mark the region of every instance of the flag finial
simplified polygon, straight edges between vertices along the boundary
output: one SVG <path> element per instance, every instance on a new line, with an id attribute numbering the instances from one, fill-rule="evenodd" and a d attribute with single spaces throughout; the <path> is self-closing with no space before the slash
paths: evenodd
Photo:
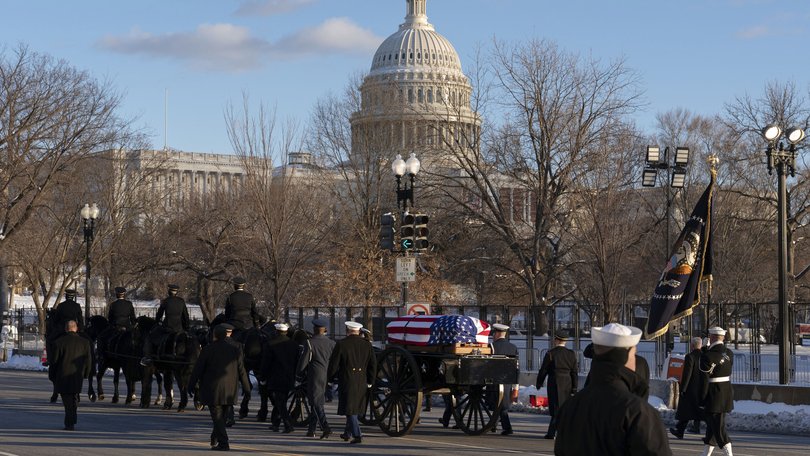
<path id="1" fill-rule="evenodd" d="M 719 159 L 716 155 L 712 154 L 707 157 L 707 161 L 710 167 L 710 169 L 711 173 L 716 175 L 717 170 L 717 166 L 719 163 Z"/>

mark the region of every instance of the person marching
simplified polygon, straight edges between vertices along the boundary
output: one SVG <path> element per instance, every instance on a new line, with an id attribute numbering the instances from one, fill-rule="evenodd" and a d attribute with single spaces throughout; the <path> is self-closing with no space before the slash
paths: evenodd
<path id="1" fill-rule="evenodd" d="M 55 391 L 60 394 L 65 409 L 64 430 L 73 431 L 77 422 L 78 395 L 80 394 L 84 379 L 90 376 L 92 355 L 89 341 L 77 334 L 79 324 L 74 320 L 68 320 L 65 325 L 66 335 L 55 341 L 53 352 L 49 354 L 50 359 L 49 370 L 49 379 L 54 383 Z"/>
<path id="2" fill-rule="evenodd" d="M 204 347 L 194 367 L 189 383 L 189 389 L 193 391 L 199 381 L 199 394 L 201 403 L 208 406 L 213 423 L 213 428 L 210 441 L 212 450 L 225 451 L 230 450 L 225 417 L 227 406 L 233 406 L 236 400 L 238 387 L 237 382 L 241 383 L 243 390 L 250 391 L 251 387 L 247 373 L 244 367 L 242 354 L 239 348 L 225 340 L 227 329 L 222 325 L 217 325 L 213 331 L 213 342 Z"/>
<path id="3" fill-rule="evenodd" d="M 240 276 L 233 279 L 234 292 L 231 293 L 226 300 L 224 310 L 226 322 L 234 326 L 234 339 L 241 341 L 240 336 L 240 332 L 252 327 L 259 328 L 259 317 L 254 298 L 249 292 L 245 291 L 246 280 Z"/>
<path id="4" fill-rule="evenodd" d="M 518 351 L 517 347 L 505 338 L 510 326 L 498 323 L 492 325 L 494 330 L 493 337 L 493 354 L 498 355 L 503 355 L 511 357 L 518 357 Z M 500 435 L 509 435 L 513 434 L 510 418 L 508 412 L 512 398 L 513 385 L 504 385 L 504 397 L 500 412 L 499 420 L 503 429 Z"/>
<path id="5" fill-rule="evenodd" d="M 709 331 L 709 347 L 700 355 L 699 366 L 701 381 L 701 403 L 704 407 L 707 430 L 704 440 L 705 446 L 702 456 L 711 455 L 716 447 L 721 448 L 726 456 L 733 456 L 732 447 L 725 423 L 725 414 L 733 410 L 733 390 L 730 380 L 733 364 L 733 352 L 725 346 L 724 341 L 726 331 L 719 327 L 711 327 Z"/>
<path id="6" fill-rule="evenodd" d="M 108 310 L 108 320 L 110 324 L 117 329 L 131 330 L 135 325 L 137 320 L 132 302 L 124 298 L 127 290 L 123 287 L 117 287 L 114 289 L 117 299 L 110 304 Z"/>
<path id="7" fill-rule="evenodd" d="M 301 348 L 298 342 L 286 336 L 290 327 L 285 323 L 276 323 L 275 328 L 279 335 L 275 343 L 269 344 L 264 352 L 261 365 L 261 369 L 266 380 L 266 387 L 271 396 L 273 408 L 271 415 L 271 430 L 277 432 L 280 425 L 283 425 L 283 433 L 290 433 L 294 431 L 287 405 L 287 399 L 291 391 L 295 386 Z"/>
<path id="8" fill-rule="evenodd" d="M 675 427 L 669 429 L 670 433 L 679 439 L 683 439 L 684 433 L 690 420 L 694 420 L 694 423 L 689 432 L 700 433 L 700 422 L 702 415 L 700 404 L 702 397 L 702 391 L 700 387 L 700 376 L 698 367 L 702 353 L 702 339 L 699 337 L 693 337 L 690 342 L 691 352 L 686 355 L 684 361 L 682 374 L 679 383 L 680 395 L 676 412 L 676 419 L 678 420 Z"/>
<path id="9" fill-rule="evenodd" d="M 156 315 L 156 322 L 164 327 L 163 342 L 172 333 L 177 334 L 187 332 L 189 328 L 189 316 L 187 307 L 185 301 L 177 295 L 179 290 L 179 286 L 175 284 L 168 284 L 168 297 L 161 302 Z M 144 343 L 143 352 L 144 355 L 141 361 L 141 365 L 145 366 L 149 366 L 152 362 L 151 356 L 153 351 L 153 345 L 152 340 L 148 340 Z M 159 329 L 156 327 L 153 331 Z"/>
<path id="10" fill-rule="evenodd" d="M 307 436 L 314 437 L 316 426 L 320 426 L 322 433 L 319 439 L 327 439 L 331 434 L 331 429 L 328 423 L 325 412 L 325 395 L 327 383 L 327 372 L 330 358 L 335 346 L 335 342 L 326 336 L 327 321 L 317 318 L 312 321 L 313 329 L 313 335 L 305 346 L 301 361 L 299 372 L 306 371 L 306 380 L 307 398 L 312 408 L 312 414 L 314 419 L 310 419 Z"/>
<path id="11" fill-rule="evenodd" d="M 557 456 L 608 455 L 639 455 L 672 456 L 664 426 L 657 411 L 635 392 L 644 379 L 634 373 L 636 347 L 643 333 L 640 329 L 611 322 L 603 327 L 592 327 L 592 336 L 594 353 L 588 385 L 568 400 L 558 411 L 557 432 L 554 449 Z"/>
<path id="12" fill-rule="evenodd" d="M 556 416 L 559 409 L 569 397 L 577 392 L 578 380 L 578 363 L 576 354 L 565 346 L 568 336 L 567 331 L 561 330 L 555 333 L 555 347 L 549 350 L 544 357 L 536 382 L 536 389 L 540 389 L 548 376 L 547 390 L 549 399 L 549 413 L 551 418 L 545 439 L 553 439 L 556 434 Z"/>
<path id="13" fill-rule="evenodd" d="M 346 415 L 346 423 L 344 432 L 340 437 L 345 441 L 351 440 L 350 444 L 358 444 L 362 442 L 362 436 L 357 415 L 363 414 L 366 404 L 367 390 L 373 385 L 376 375 L 376 358 L 371 344 L 360 335 L 362 324 L 351 321 L 345 322 L 347 334 L 345 338 L 336 343 L 330 359 L 327 374 L 327 378 L 338 376 L 339 390 L 338 415 Z"/>

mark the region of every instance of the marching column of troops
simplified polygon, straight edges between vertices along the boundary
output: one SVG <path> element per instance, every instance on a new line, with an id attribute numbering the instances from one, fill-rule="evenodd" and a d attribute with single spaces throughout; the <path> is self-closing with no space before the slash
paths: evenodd
<path id="1" fill-rule="evenodd" d="M 554 336 L 554 346 L 544 355 L 535 386 L 539 390 L 546 382 L 551 420 L 544 438 L 555 440 L 555 455 L 671 455 L 665 428 L 657 411 L 646 402 L 649 392 L 649 366 L 635 351 L 643 332 L 637 328 L 611 323 L 601 327 L 592 327 L 592 343 L 584 352 L 593 361 L 584 386 L 579 388 L 577 355 L 565 346 L 569 334 L 561 330 Z M 367 392 L 376 378 L 376 358 L 370 341 L 361 335 L 362 324 L 350 321 L 346 322 L 347 337 L 337 342 L 326 336 L 326 320 L 314 319 L 312 338 L 297 340 L 288 337 L 288 324 L 275 322 L 276 335 L 262 349 L 261 385 L 267 388 L 273 406 L 270 430 L 287 433 L 294 431 L 286 404 L 289 393 L 305 378 L 312 418 L 308 424 L 307 437 L 315 437 L 319 427 L 321 440 L 333 434 L 324 410 L 329 379 L 338 378 L 339 390 L 338 414 L 347 417 L 341 439 L 354 444 L 363 442 L 358 416 L 365 411 Z M 212 329 L 213 341 L 204 347 L 196 362 L 188 387 L 193 391 L 199 385 L 199 402 L 209 407 L 213 425 L 210 441 L 212 450 L 230 450 L 226 427 L 233 425 L 233 407 L 237 400 L 239 385 L 246 395 L 252 390 L 245 367 L 242 345 L 230 337 L 233 330 L 242 331 L 260 325 L 253 296 L 244 290 L 245 279 L 235 278 L 234 287 L 225 304 L 225 322 Z M 726 456 L 732 456 L 732 448 L 725 424 L 725 414 L 733 409 L 733 393 L 730 381 L 734 354 L 724 345 L 725 330 L 716 327 L 709 329 L 709 346 L 703 347 L 700 338 L 693 339 L 680 382 L 680 399 L 676 415 L 678 423 L 668 432 L 682 440 L 688 423 L 692 420 L 691 432 L 700 433 L 700 421 L 706 421 L 705 447 L 701 456 L 710 456 L 718 447 Z M 63 335 L 48 346 L 50 362 L 49 376 L 62 400 L 65 410 L 64 430 L 73 430 L 77 421 L 77 402 L 83 379 L 89 376 L 92 357 L 90 341 L 76 334 L 84 328 L 81 307 L 75 302 L 76 290 L 68 289 L 65 300 L 56 307 L 54 329 Z M 170 284 L 168 296 L 160 305 L 157 317 L 164 327 L 176 332 L 188 330 L 189 320 L 185 302 L 177 296 L 178 287 Z M 133 304 L 124 298 L 126 289 L 119 287 L 108 311 L 111 330 L 131 329 L 136 320 Z M 493 354 L 517 357 L 517 347 L 506 339 L 509 326 L 493 324 Z M 510 402 L 517 400 L 509 384 L 499 416 L 503 435 L 514 434 L 508 412 Z M 142 364 L 149 365 L 151 353 L 145 352 Z M 445 409 L 444 426 L 449 418 Z"/>

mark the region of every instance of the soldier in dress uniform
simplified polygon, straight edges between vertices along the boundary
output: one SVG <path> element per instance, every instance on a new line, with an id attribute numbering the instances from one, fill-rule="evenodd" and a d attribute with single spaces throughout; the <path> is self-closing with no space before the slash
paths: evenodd
<path id="1" fill-rule="evenodd" d="M 77 294 L 76 289 L 65 289 L 65 300 L 58 304 L 56 308 L 54 327 L 60 334 L 64 333 L 65 324 L 71 319 L 77 323 L 79 333 L 80 332 L 84 331 L 84 325 L 83 312 L 81 306 L 75 301 Z"/>
<path id="2" fill-rule="evenodd" d="M 246 280 L 240 276 L 233 279 L 234 291 L 227 298 L 225 304 L 225 318 L 228 323 L 234 326 L 236 334 L 234 337 L 239 338 L 238 332 L 248 329 L 252 327 L 258 328 L 259 324 L 259 317 L 253 296 L 245 290 Z"/>
<path id="3" fill-rule="evenodd" d="M 327 321 L 318 317 L 312 321 L 314 333 L 305 346 L 301 359 L 300 371 L 306 372 L 306 379 L 307 397 L 312 409 L 313 419 L 310 420 L 307 435 L 309 437 L 315 437 L 316 424 L 320 426 L 322 432 L 320 439 L 327 439 L 332 433 L 325 414 L 325 394 L 327 383 L 327 372 L 330 358 L 335 346 L 335 342 L 326 336 Z"/>
<path id="4" fill-rule="evenodd" d="M 163 331 L 168 334 L 158 333 L 160 336 L 155 336 L 155 331 L 160 331 L 161 328 L 155 327 L 151 336 L 144 344 L 143 351 L 144 355 L 141 361 L 141 365 L 148 366 L 152 363 L 151 357 L 154 346 L 154 336 L 162 345 L 171 333 L 177 334 L 187 332 L 189 328 L 189 319 L 188 310 L 185 301 L 177 295 L 179 291 L 179 286 L 175 284 L 168 284 L 168 297 L 161 302 L 156 315 L 156 320 L 158 324 L 162 325 Z"/>
<path id="5" fill-rule="evenodd" d="M 557 434 L 555 441 L 555 456 L 608 455 L 643 455 L 672 456 L 664 426 L 657 411 L 635 392 L 644 380 L 634 372 L 636 359 L 635 351 L 642 334 L 640 329 L 610 322 L 603 327 L 592 327 L 593 357 L 588 385 L 568 400 L 558 411 Z"/>
<path id="6" fill-rule="evenodd" d="M 506 339 L 509 328 L 509 326 L 504 324 L 496 323 L 492 325 L 494 330 L 493 337 L 493 354 L 498 355 L 503 355 L 511 357 L 518 357 L 518 351 L 517 347 Z M 512 390 L 515 385 L 504 385 L 504 396 L 499 418 L 503 429 L 500 435 L 509 435 L 514 434 L 508 412 L 512 399 Z"/>
<path id="7" fill-rule="evenodd" d="M 133 304 L 130 300 L 125 299 L 126 289 L 123 287 L 117 287 L 114 289 L 117 299 L 110 304 L 108 310 L 108 320 L 111 325 L 118 329 L 122 329 L 131 330 L 137 322 Z"/>
<path id="8" fill-rule="evenodd" d="M 535 384 L 538 391 L 542 386 L 547 376 L 548 378 L 547 390 L 549 399 L 549 412 L 551 419 L 545 439 L 553 439 L 556 434 L 556 415 L 559 408 L 569 397 L 577 392 L 578 380 L 578 363 L 576 354 L 565 346 L 568 339 L 568 331 L 561 330 L 554 335 L 555 347 L 546 352 Z"/>
<path id="9" fill-rule="evenodd" d="M 263 352 L 261 367 L 266 383 L 267 390 L 270 394 L 273 407 L 271 415 L 271 430 L 278 431 L 280 425 L 283 425 L 283 433 L 290 433 L 294 430 L 286 403 L 288 397 L 295 384 L 301 348 L 298 342 L 286 336 L 290 327 L 285 323 L 275 323 L 275 329 L 279 335 Z"/>
<path id="10" fill-rule="evenodd" d="M 211 450 L 229 451 L 229 440 L 226 428 L 226 414 L 228 406 L 233 406 L 236 400 L 238 387 L 237 383 L 241 383 L 243 390 L 250 391 L 251 385 L 245 369 L 241 350 L 236 345 L 229 343 L 226 339 L 226 327 L 218 324 L 213 331 L 213 342 L 204 347 L 194 367 L 189 383 L 189 389 L 193 390 L 199 381 L 200 386 L 199 391 L 201 403 L 208 406 L 213 423 L 213 429 L 210 440 Z"/>
<path id="11" fill-rule="evenodd" d="M 711 327 L 709 331 L 709 347 L 701 354 L 699 365 L 701 379 L 702 403 L 705 410 L 705 418 L 707 425 L 707 432 L 704 441 L 705 445 L 703 456 L 711 455 L 716 447 L 720 447 L 726 456 L 733 456 L 732 448 L 725 424 L 725 414 L 733 410 L 733 391 L 730 379 L 733 363 L 733 353 L 725 346 L 724 341 L 726 331 L 719 327 Z"/>
<path id="12" fill-rule="evenodd" d="M 687 426 L 690 420 L 694 421 L 693 427 L 689 431 L 695 433 L 700 433 L 700 421 L 702 418 L 702 412 L 700 408 L 700 404 L 702 399 L 702 390 L 700 386 L 700 376 L 698 367 L 702 353 L 702 339 L 699 337 L 693 337 L 690 342 L 691 352 L 686 355 L 684 361 L 682 374 L 679 383 L 680 395 L 676 412 L 677 423 L 675 427 L 669 429 L 670 433 L 679 439 L 682 439 Z"/>
<path id="13" fill-rule="evenodd" d="M 362 436 L 357 416 L 363 413 L 366 406 L 367 390 L 372 386 L 376 376 L 376 358 L 371 344 L 360 335 L 362 324 L 352 321 L 346 321 L 347 336 L 336 344 L 331 356 L 327 373 L 327 378 L 334 378 L 337 374 L 339 385 L 339 400 L 337 413 L 346 416 L 346 427 L 340 438 L 353 444 L 358 444 L 362 442 Z"/>
<path id="14" fill-rule="evenodd" d="M 66 335 L 55 341 L 53 352 L 49 353 L 50 360 L 49 369 L 49 378 L 54 384 L 55 391 L 60 394 L 65 409 L 64 430 L 72 431 L 77 421 L 78 396 L 81 391 L 84 379 L 90 375 L 92 355 L 89 341 L 77 334 L 78 326 L 77 322 L 73 320 L 68 320 L 64 328 Z"/>

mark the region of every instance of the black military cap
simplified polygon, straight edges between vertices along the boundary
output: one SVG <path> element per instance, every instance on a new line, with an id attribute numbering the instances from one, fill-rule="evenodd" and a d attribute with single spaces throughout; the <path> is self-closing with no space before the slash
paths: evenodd
<path id="1" fill-rule="evenodd" d="M 126 289 L 123 287 L 115 287 L 114 291 L 115 291 L 116 294 L 124 294 L 126 293 Z"/>
<path id="2" fill-rule="evenodd" d="M 213 332 L 213 333 L 216 338 L 220 339 L 226 336 L 228 331 L 233 329 L 233 326 L 230 325 L 226 323 L 222 323 L 214 327 Z"/>
<path id="3" fill-rule="evenodd" d="M 318 327 L 326 327 L 328 324 L 329 323 L 325 320 L 321 318 L 314 318 L 312 322 L 313 326 Z"/>
<path id="4" fill-rule="evenodd" d="M 168 290 L 171 291 L 177 291 L 179 290 L 179 286 L 176 284 L 169 284 L 168 286 Z"/>
<path id="5" fill-rule="evenodd" d="M 65 291 L 65 295 L 75 297 L 77 294 L 76 290 L 74 289 L 66 289 Z"/>
<path id="6" fill-rule="evenodd" d="M 238 277 L 233 278 L 233 284 L 237 286 L 242 286 L 246 284 L 246 280 L 242 277 L 240 276 L 236 276 Z"/>
<path id="7" fill-rule="evenodd" d="M 555 338 L 559 340 L 565 341 L 569 339 L 570 335 L 568 331 L 566 330 L 560 330 L 555 333 Z"/>

